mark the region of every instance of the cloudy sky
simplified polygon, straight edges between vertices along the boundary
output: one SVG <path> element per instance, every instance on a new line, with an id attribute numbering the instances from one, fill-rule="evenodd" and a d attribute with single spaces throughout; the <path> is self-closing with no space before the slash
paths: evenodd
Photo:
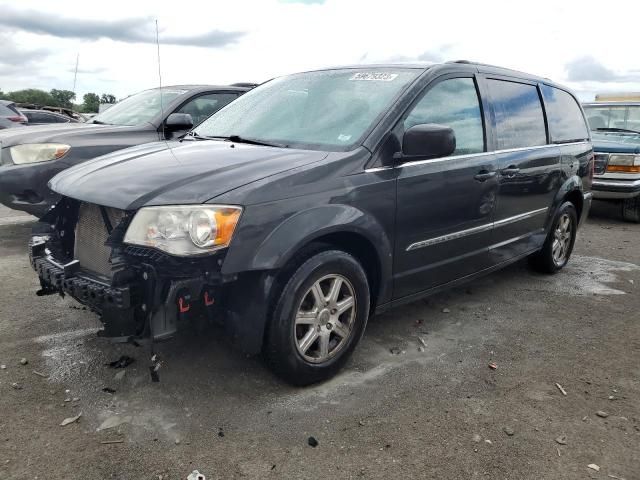
<path id="1" fill-rule="evenodd" d="M 542 0 L 532 3 L 509 1 L 451 0 L 431 3 L 423 0 L 226 0 L 174 2 L 138 0 L 101 2 L 81 0 L 0 0 L 0 90 L 8 91 L 25 88 L 72 89 L 77 54 L 80 58 L 76 90 L 79 101 L 85 92 L 112 93 L 119 98 L 159 84 L 155 39 L 155 20 L 159 23 L 163 84 L 196 83 L 224 84 L 242 81 L 258 82 L 286 73 L 322 67 L 356 63 L 426 61 L 468 59 L 514 68 L 544 76 L 572 87 L 584 101 L 592 99 L 595 92 L 618 91 L 640 91 L 640 56 L 635 51 L 639 33 L 621 18 L 640 18 L 640 1 L 618 2 L 608 10 L 602 1 Z"/>

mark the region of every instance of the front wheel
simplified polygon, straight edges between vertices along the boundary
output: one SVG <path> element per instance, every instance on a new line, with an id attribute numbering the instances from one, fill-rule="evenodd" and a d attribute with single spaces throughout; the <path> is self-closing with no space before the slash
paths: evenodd
<path id="1" fill-rule="evenodd" d="M 367 277 L 362 267 L 354 257 L 345 252 L 337 250 L 329 250 L 315 254 L 301 263 L 288 279 L 281 290 L 270 318 L 265 343 L 264 353 L 268 363 L 275 372 L 289 383 L 302 386 L 325 380 L 335 375 L 348 359 L 361 337 L 368 319 L 370 299 Z"/>
<path id="2" fill-rule="evenodd" d="M 560 207 L 555 217 L 550 231 L 541 250 L 531 255 L 529 258 L 530 265 L 537 270 L 546 273 L 555 273 L 564 267 L 568 262 L 574 246 L 577 233 L 577 228 L 578 224 L 575 206 L 570 202 L 564 202 Z"/>

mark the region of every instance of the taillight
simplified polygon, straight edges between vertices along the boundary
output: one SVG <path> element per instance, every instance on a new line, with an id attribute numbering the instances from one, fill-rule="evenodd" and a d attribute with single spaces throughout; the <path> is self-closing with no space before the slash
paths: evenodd
<path id="1" fill-rule="evenodd" d="M 11 117 L 7 117 L 7 119 L 14 122 L 23 123 L 27 123 L 28 121 L 28 119 L 26 117 L 22 116 L 9 116 Z"/>

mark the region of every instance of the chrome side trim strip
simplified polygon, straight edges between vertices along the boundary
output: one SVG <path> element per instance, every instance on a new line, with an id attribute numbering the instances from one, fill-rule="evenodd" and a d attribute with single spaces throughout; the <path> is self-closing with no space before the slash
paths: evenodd
<path id="1" fill-rule="evenodd" d="M 511 217 L 503 219 L 493 223 L 493 227 L 499 227 L 517 222 L 518 221 L 530 218 L 537 215 L 541 214 L 547 211 L 548 207 L 543 208 L 521 214 Z"/>
<path id="2" fill-rule="evenodd" d="M 541 214 L 547 212 L 548 207 L 543 208 L 528 212 L 476 227 L 420 241 L 409 245 L 406 249 L 406 251 L 410 251 L 465 237 L 471 235 L 488 231 L 500 227 L 533 217 Z"/>
<path id="3" fill-rule="evenodd" d="M 420 241 L 412 244 L 407 247 L 406 251 L 409 251 L 430 246 L 448 241 L 458 239 L 466 236 L 491 230 L 493 227 L 493 223 L 490 223 L 476 227 L 429 239 Z"/>

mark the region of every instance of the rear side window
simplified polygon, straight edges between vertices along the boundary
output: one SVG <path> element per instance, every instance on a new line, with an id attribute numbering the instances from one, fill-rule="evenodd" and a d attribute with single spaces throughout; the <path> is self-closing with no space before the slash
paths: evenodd
<path id="1" fill-rule="evenodd" d="M 497 148 L 501 149 L 524 148 L 544 145 L 547 143 L 544 117 L 537 86 L 507 81 L 489 79 L 487 83 L 493 107 L 496 122 Z"/>
<path id="2" fill-rule="evenodd" d="M 405 131 L 413 126 L 420 124 L 438 124 L 447 126 L 453 129 L 456 139 L 456 146 L 455 155 L 479 153 L 484 151 L 484 131 L 479 99 L 473 78 L 455 78 L 442 81 L 429 90 L 412 109 L 404 121 L 404 127 Z"/>
<path id="3" fill-rule="evenodd" d="M 16 115 L 15 111 L 10 108 L 7 106 L 0 104 L 0 115 L 5 116 L 12 116 Z"/>
<path id="4" fill-rule="evenodd" d="M 551 140 L 554 143 L 562 143 L 585 140 L 589 138 L 587 126 L 579 106 L 575 99 L 568 93 L 562 90 L 550 86 L 542 85 L 542 91 L 546 108 Z"/>

